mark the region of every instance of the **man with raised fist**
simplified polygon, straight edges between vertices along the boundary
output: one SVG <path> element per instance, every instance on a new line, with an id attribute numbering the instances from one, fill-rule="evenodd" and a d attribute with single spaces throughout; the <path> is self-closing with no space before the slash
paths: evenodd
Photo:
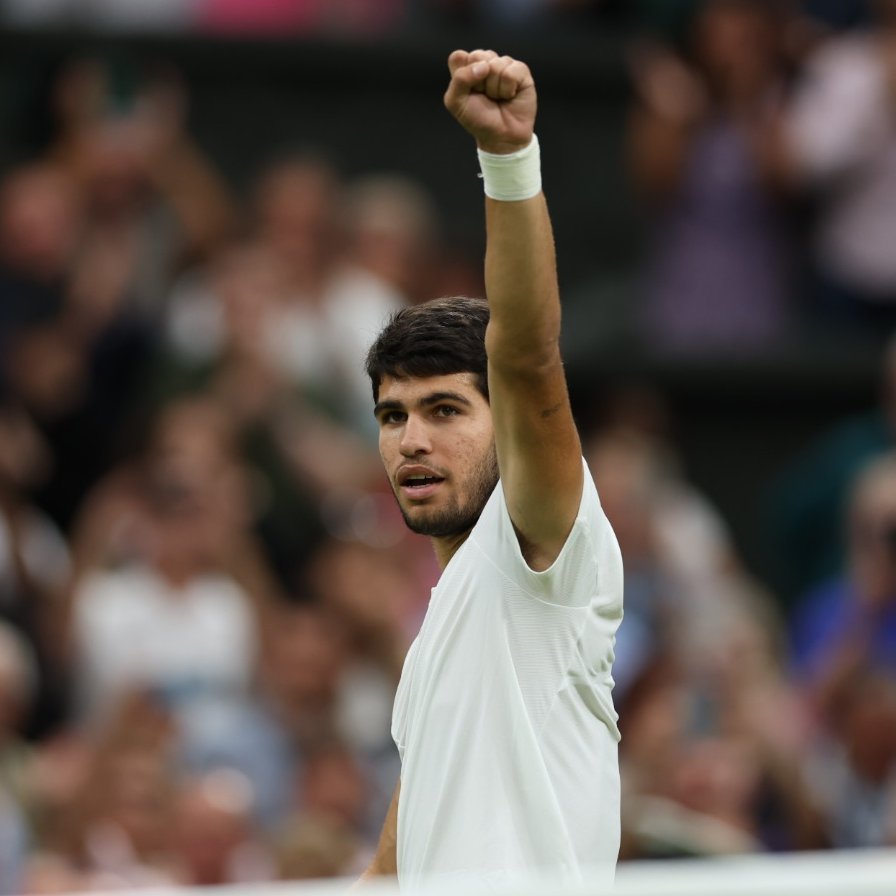
<path id="1" fill-rule="evenodd" d="M 447 108 L 476 141 L 486 197 L 486 301 L 466 298 L 439 299 L 395 314 L 368 353 L 382 461 L 408 527 L 430 537 L 442 571 L 419 634 L 406 659 L 394 707 L 393 730 L 403 767 L 375 858 L 366 876 L 397 873 L 403 889 L 433 875 L 450 875 L 468 882 L 496 882 L 538 872 L 575 880 L 587 869 L 612 876 L 619 845 L 618 729 L 611 694 L 615 633 L 622 616 L 622 565 L 617 542 L 602 511 L 573 420 L 559 347 L 560 310 L 552 231 L 541 182 L 534 81 L 526 64 L 488 50 L 456 51 L 449 56 L 450 83 L 444 98 Z"/>

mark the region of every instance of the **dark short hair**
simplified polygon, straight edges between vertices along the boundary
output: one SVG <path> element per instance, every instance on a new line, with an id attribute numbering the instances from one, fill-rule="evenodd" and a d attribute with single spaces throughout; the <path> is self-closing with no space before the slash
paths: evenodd
<path id="1" fill-rule="evenodd" d="M 485 345 L 485 332 L 489 317 L 489 307 L 485 300 L 466 297 L 452 297 L 437 299 L 418 305 L 402 309 L 393 314 L 369 350 L 366 360 L 366 370 L 371 379 L 374 401 L 378 400 L 380 386 L 385 375 L 400 379 L 412 377 L 420 378 L 467 372 L 474 374 L 477 388 L 488 400 L 487 359 Z"/>

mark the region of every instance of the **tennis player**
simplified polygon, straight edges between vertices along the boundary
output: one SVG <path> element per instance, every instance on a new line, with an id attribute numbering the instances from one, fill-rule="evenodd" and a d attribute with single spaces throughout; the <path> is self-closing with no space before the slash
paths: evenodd
<path id="1" fill-rule="evenodd" d="M 560 310 L 552 231 L 541 183 L 538 141 L 534 134 L 537 89 L 523 62 L 485 50 L 452 52 L 445 106 L 476 140 L 486 196 L 486 301 L 466 298 L 440 299 L 396 313 L 367 355 L 383 463 L 408 527 L 430 537 L 442 571 L 421 629 L 407 657 L 394 705 L 393 732 L 402 760 L 401 775 L 368 876 L 397 873 L 402 890 L 436 874 L 488 884 L 540 872 L 575 881 L 586 867 L 611 878 L 619 847 L 620 811 L 616 715 L 611 698 L 614 637 L 622 616 L 622 566 L 618 546 L 584 462 L 571 410 L 559 348 Z"/>

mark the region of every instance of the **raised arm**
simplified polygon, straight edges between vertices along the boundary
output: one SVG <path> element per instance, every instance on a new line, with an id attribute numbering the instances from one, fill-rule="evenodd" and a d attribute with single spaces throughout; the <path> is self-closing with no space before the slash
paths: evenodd
<path id="1" fill-rule="evenodd" d="M 556 559 L 572 527 L 581 498 L 582 481 L 581 447 L 571 412 L 559 347 L 560 307 L 552 230 L 545 199 L 536 181 L 532 198 L 514 199 L 486 198 L 487 250 L 485 268 L 486 295 L 490 306 L 490 321 L 486 336 L 490 398 L 500 474 L 508 507 L 525 557 L 532 569 L 545 569 Z M 451 81 L 444 100 L 448 109 L 474 138 L 480 151 L 501 156 L 517 153 L 532 144 L 537 103 L 534 81 L 525 63 L 485 50 L 456 51 L 448 58 Z M 485 158 L 483 165 L 516 166 L 527 160 Z M 510 196 L 514 193 L 490 188 L 489 173 L 486 169 L 486 191 Z M 522 176 L 522 194 L 531 179 L 531 174 Z"/>

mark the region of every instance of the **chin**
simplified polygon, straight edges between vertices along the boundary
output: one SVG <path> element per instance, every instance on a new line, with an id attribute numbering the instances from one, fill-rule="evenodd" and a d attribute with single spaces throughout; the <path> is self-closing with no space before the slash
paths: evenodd
<path id="1" fill-rule="evenodd" d="M 456 537 L 468 533 L 474 526 L 481 515 L 482 507 L 478 507 L 474 510 L 469 508 L 444 512 L 431 512 L 414 514 L 402 508 L 403 515 L 407 526 L 413 532 L 433 538 L 443 538 Z"/>

